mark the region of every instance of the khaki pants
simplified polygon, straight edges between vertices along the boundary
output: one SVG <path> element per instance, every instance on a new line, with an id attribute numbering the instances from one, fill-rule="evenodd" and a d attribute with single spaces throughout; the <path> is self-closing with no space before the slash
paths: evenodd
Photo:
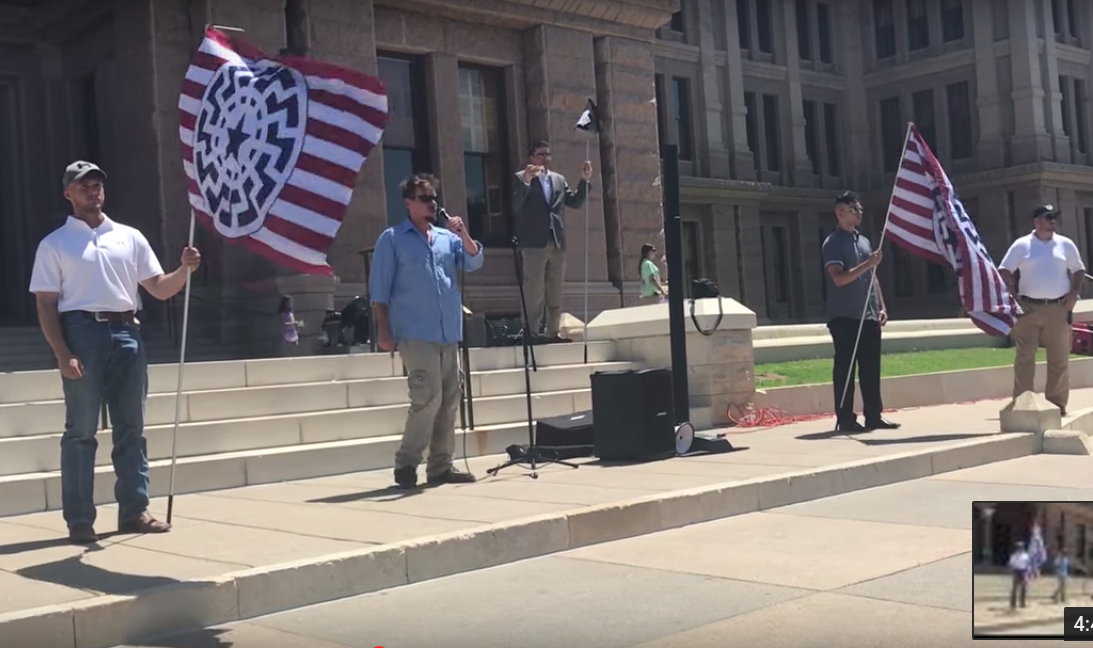
<path id="1" fill-rule="evenodd" d="M 523 248 L 522 253 L 525 297 L 529 324 L 534 334 L 541 329 L 549 336 L 557 335 L 560 329 L 565 271 L 565 252 L 557 248 L 552 239 L 545 248 Z"/>
<path id="2" fill-rule="evenodd" d="M 1034 391 L 1035 357 L 1041 342 L 1046 347 L 1047 361 L 1047 378 L 1045 392 L 1046 399 L 1063 409 L 1067 406 L 1069 390 L 1068 364 L 1071 345 L 1071 332 L 1065 304 L 1036 304 L 1021 300 L 1020 305 L 1024 312 L 1017 320 L 1012 332 L 1016 347 L 1016 354 L 1014 366 L 1014 398 L 1027 391 Z"/>
<path id="3" fill-rule="evenodd" d="M 402 442 L 395 459 L 395 468 L 417 467 L 421 462 L 425 449 L 429 449 L 427 477 L 439 477 L 451 468 L 455 443 L 455 424 L 461 396 L 461 379 L 459 345 L 420 341 L 408 341 L 400 344 L 398 349 L 408 376 L 410 406 Z"/>

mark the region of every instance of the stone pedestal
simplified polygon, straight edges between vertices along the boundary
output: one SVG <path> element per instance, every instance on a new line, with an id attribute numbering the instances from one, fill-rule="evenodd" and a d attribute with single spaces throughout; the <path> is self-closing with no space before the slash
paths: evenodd
<path id="1" fill-rule="evenodd" d="M 1048 430 L 1057 430 L 1062 428 L 1061 413 L 1059 407 L 1047 401 L 1042 395 L 1032 392 L 1026 392 L 1021 394 L 1000 411 L 1000 431 L 1005 432 L 1026 432 L 1040 434 Z"/>
<path id="2" fill-rule="evenodd" d="M 690 421 L 699 431 L 730 424 L 728 414 L 731 407 L 743 408 L 752 402 L 755 390 L 752 332 L 757 323 L 756 314 L 733 299 L 721 297 L 722 315 L 718 324 L 719 311 L 717 298 L 696 301 L 695 318 L 703 331 L 711 332 L 708 336 L 698 331 L 689 311 L 690 301 L 686 305 L 686 358 L 690 405 Z M 589 341 L 614 340 L 618 346 L 618 358 L 652 368 L 672 368 L 668 304 L 652 304 L 604 311 L 587 324 Z"/>

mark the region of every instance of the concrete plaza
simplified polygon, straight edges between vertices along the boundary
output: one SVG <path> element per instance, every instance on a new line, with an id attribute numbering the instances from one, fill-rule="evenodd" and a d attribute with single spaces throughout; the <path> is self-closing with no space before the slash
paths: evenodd
<path id="1" fill-rule="evenodd" d="M 1033 434 L 998 434 L 998 413 L 1006 401 L 987 401 L 892 412 L 904 428 L 849 437 L 831 432 L 831 421 L 803 422 L 770 429 L 739 429 L 727 431 L 736 453 L 682 457 L 642 464 L 607 466 L 586 460 L 578 470 L 548 465 L 534 481 L 518 466 L 475 484 L 410 493 L 390 491 L 390 471 L 378 471 L 180 496 L 175 499 L 175 532 L 162 536 L 111 536 L 91 548 L 68 546 L 59 512 L 9 517 L 0 521 L 0 630 L 36 638 L 23 648 L 78 645 L 99 648 L 164 632 L 259 616 L 301 606 L 696 523 L 1033 454 L 1037 450 Z M 470 468 L 481 476 L 502 457 L 472 458 Z M 349 577 L 345 565 L 374 561 L 366 576 Z M 932 509 L 929 499 L 904 502 L 905 514 Z M 100 532 L 110 532 L 113 506 L 100 507 Z M 1093 403 L 1093 389 L 1074 393 L 1075 408 Z M 1020 499 L 1028 489 L 1009 490 L 984 499 Z M 152 509 L 162 518 L 166 502 L 157 498 Z"/>
<path id="2" fill-rule="evenodd" d="M 828 645 L 850 648 L 972 646 L 973 621 L 981 626 L 980 607 L 972 597 L 971 500 L 1093 500 L 1093 473 L 1088 456 L 1035 455 L 603 544 L 442 579 L 160 639 L 125 645 L 170 648 L 359 648 L 376 646 L 422 648 L 455 642 L 487 648 L 593 645 L 605 648 L 660 648 L 753 645 L 776 648 Z M 1039 619 L 1025 631 L 1061 633 L 1061 620 Z M 1054 641 L 1015 641 L 1006 646 L 1054 646 Z"/>

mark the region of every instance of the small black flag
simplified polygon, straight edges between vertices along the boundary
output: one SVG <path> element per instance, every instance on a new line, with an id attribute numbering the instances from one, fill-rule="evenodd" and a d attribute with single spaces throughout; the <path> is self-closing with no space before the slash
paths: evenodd
<path id="1" fill-rule="evenodd" d="M 596 105 L 592 99 L 588 99 L 586 110 L 581 115 L 576 124 L 576 128 L 587 132 L 600 133 L 600 123 L 598 111 Z"/>

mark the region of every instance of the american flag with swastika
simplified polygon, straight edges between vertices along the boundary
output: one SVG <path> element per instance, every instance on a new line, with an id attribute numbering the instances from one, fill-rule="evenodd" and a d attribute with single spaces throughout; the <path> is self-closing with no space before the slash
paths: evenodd
<path id="1" fill-rule="evenodd" d="M 1009 292 L 998 270 L 944 170 L 917 129 L 912 124 L 896 177 L 886 231 L 893 242 L 920 258 L 952 268 L 958 278 L 959 294 L 964 310 L 978 327 L 990 335 L 1007 336 L 1021 311 L 1015 299 Z"/>
<path id="2" fill-rule="evenodd" d="M 271 57 L 244 40 L 211 26 L 190 63 L 180 96 L 180 136 L 190 204 L 198 221 L 224 236 L 277 263 L 307 274 L 333 274 L 326 259 L 353 193 L 357 175 L 381 137 L 389 117 L 386 88 L 380 79 L 315 60 L 285 56 Z"/>

